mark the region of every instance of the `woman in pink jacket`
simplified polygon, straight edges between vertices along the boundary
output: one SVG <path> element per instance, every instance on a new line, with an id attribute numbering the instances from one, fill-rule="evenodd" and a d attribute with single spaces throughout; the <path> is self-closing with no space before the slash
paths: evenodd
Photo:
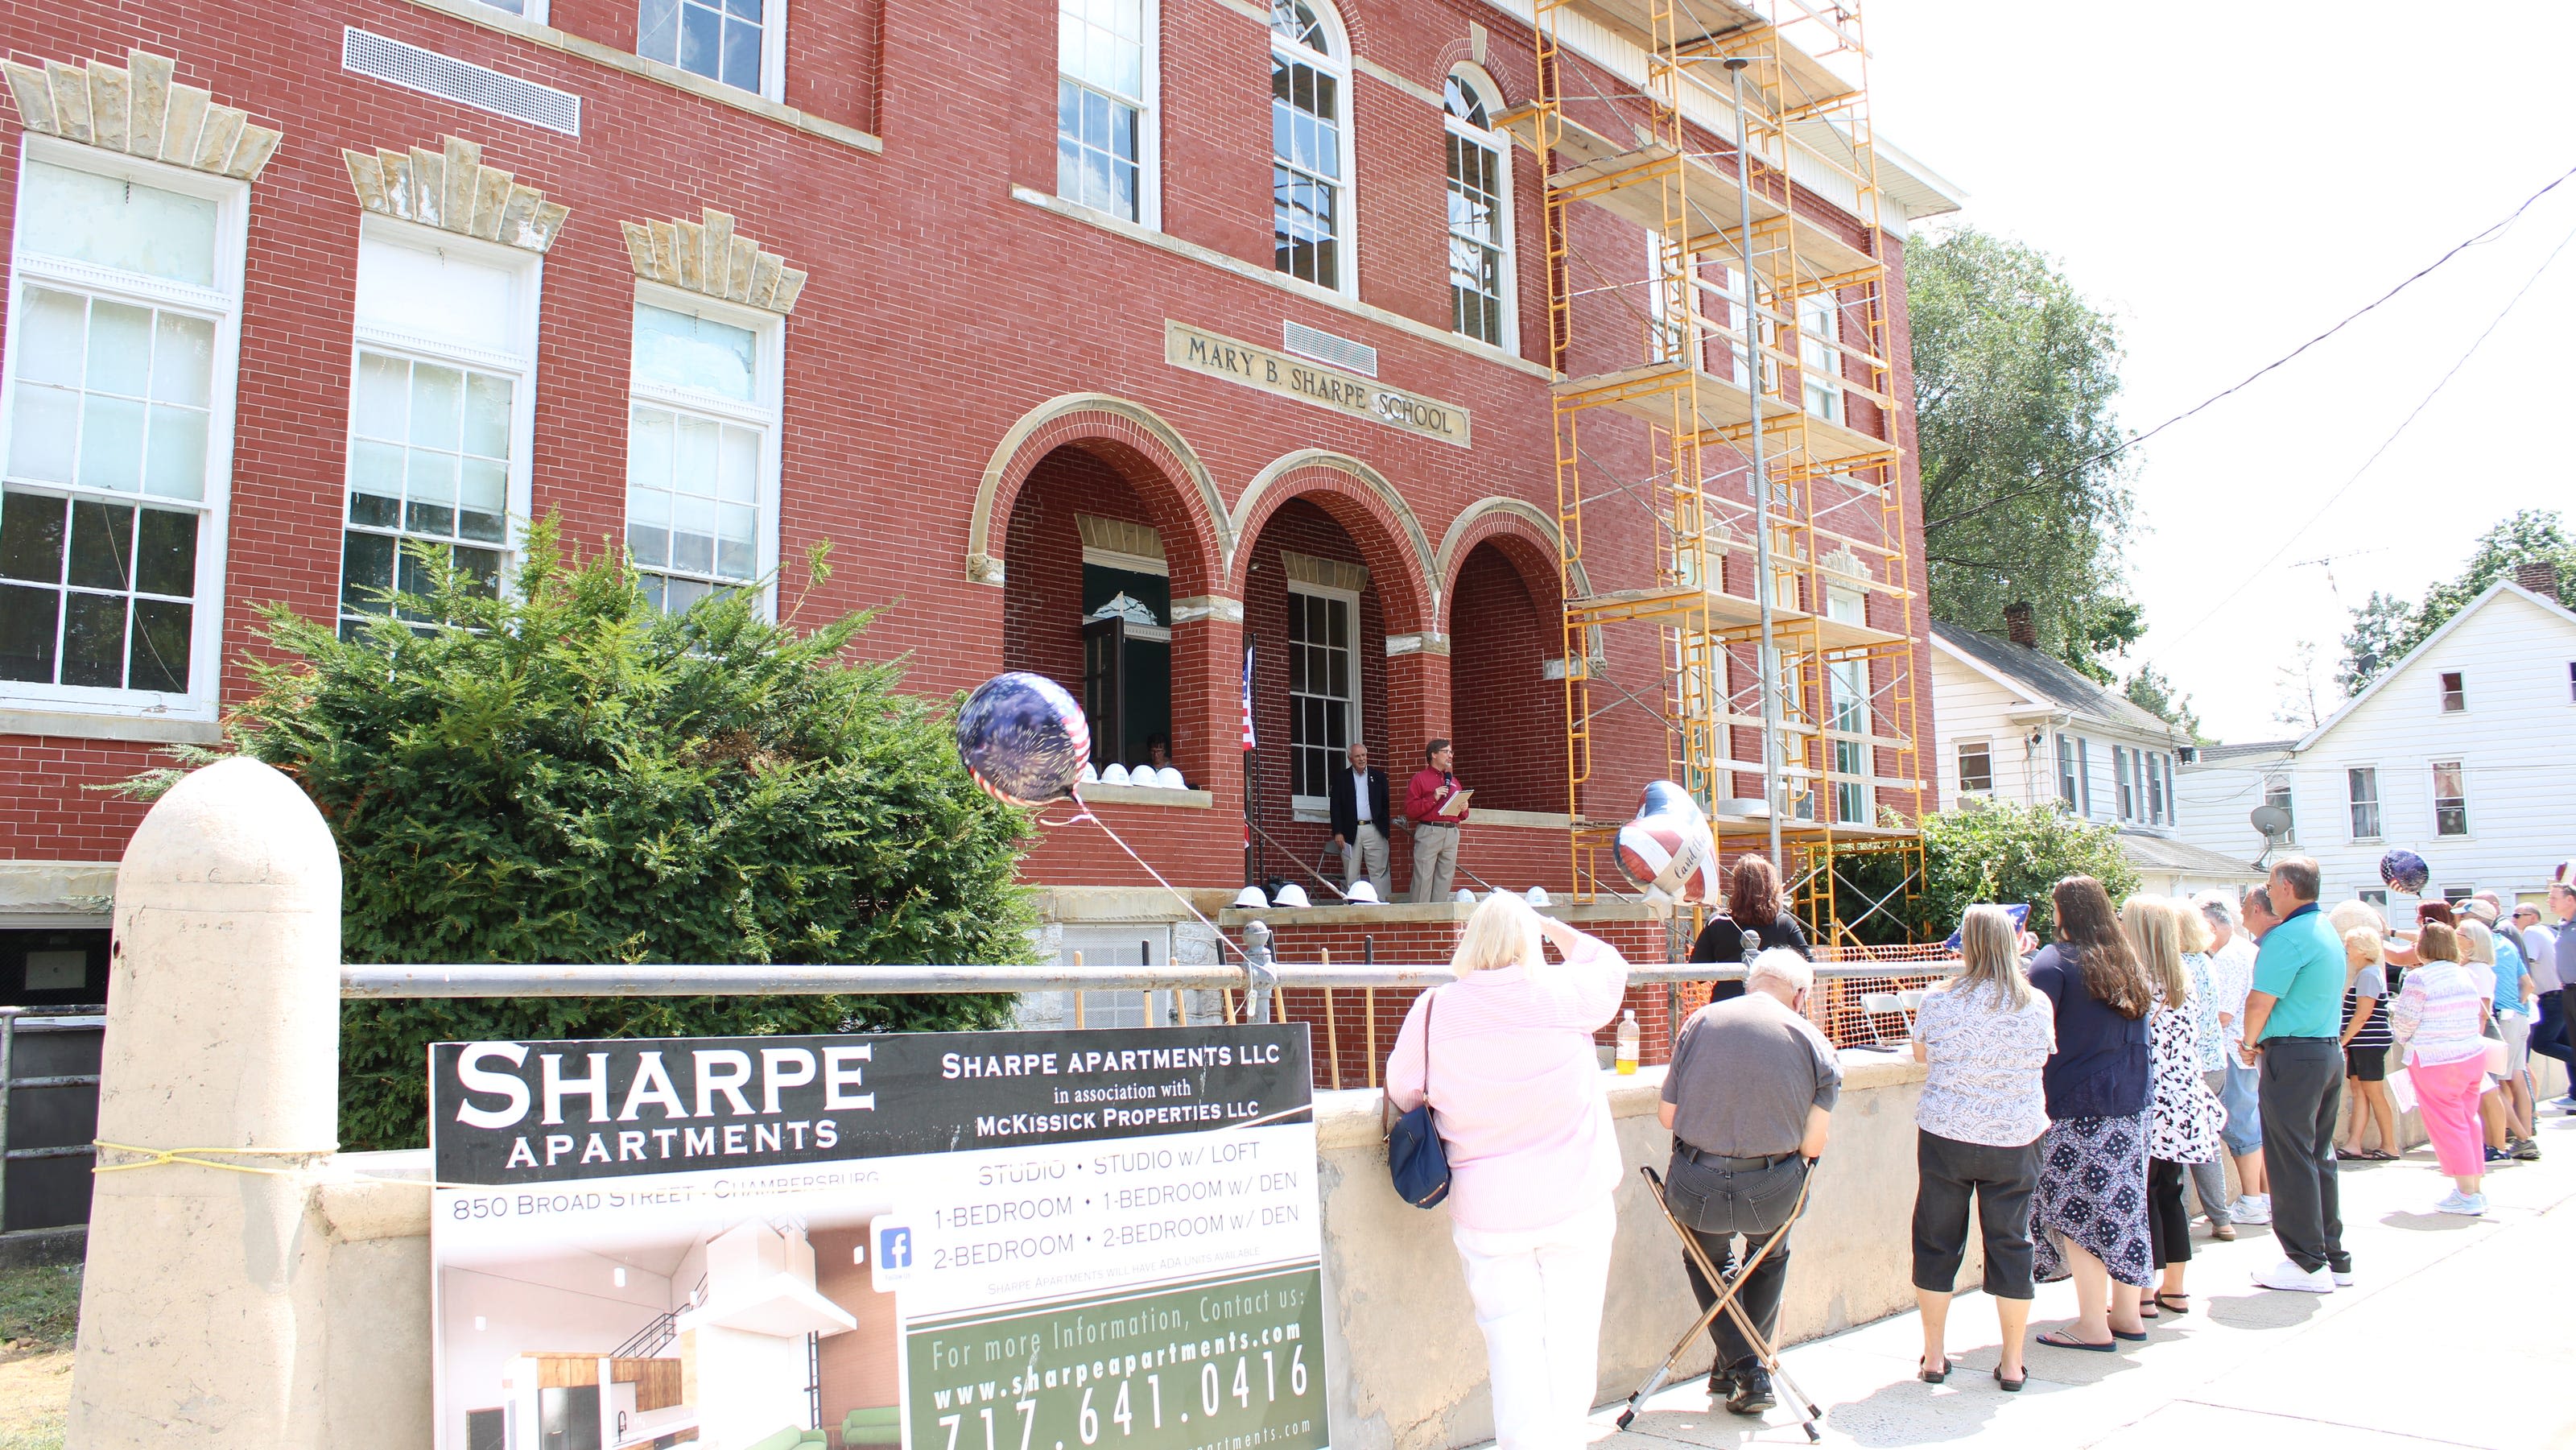
<path id="1" fill-rule="evenodd" d="M 1457 982 L 1422 994 L 1412 1005 L 1388 1060 L 1386 1093 L 1400 1111 L 1429 1101 L 1450 1164 L 1452 1236 L 1487 1347 L 1497 1450 L 1577 1450 L 1597 1386 L 1597 1343 L 1616 1219 L 1611 1196 L 1623 1173 L 1593 1035 L 1614 1018 L 1626 987 L 1628 963 L 1607 944 L 1537 913 L 1521 898 L 1496 892 L 1471 915 L 1452 960 Z M 1543 940 L 1564 959 L 1553 966 L 1544 959 Z"/>

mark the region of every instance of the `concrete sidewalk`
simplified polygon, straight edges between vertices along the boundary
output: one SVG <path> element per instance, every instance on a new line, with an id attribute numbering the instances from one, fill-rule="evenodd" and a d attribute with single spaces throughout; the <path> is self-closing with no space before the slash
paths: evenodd
<path id="1" fill-rule="evenodd" d="M 1975 1292 L 1957 1297 L 1948 1324 L 1953 1373 L 1942 1387 L 1917 1381 L 1919 1317 L 1906 1313 L 1787 1351 L 1786 1369 L 1822 1408 L 1825 1441 L 1866 1445 L 2102 1446 L 2125 1450 L 2260 1445 L 2265 1450 L 2374 1450 L 2451 1445 L 2517 1450 L 2576 1445 L 2576 1118 L 2546 1113 L 2539 1129 L 2543 1162 L 2505 1166 L 2488 1177 L 2489 1216 L 2466 1220 L 2430 1211 L 2451 1186 L 2420 1147 L 2397 1162 L 2347 1165 L 2341 1179 L 2346 1243 L 2354 1255 L 2357 1284 L 2323 1297 L 2255 1289 L 2248 1276 L 2280 1258 L 2267 1230 L 2241 1227 L 2233 1244 L 2196 1236 L 2188 1283 L 2193 1312 L 2150 1323 L 2150 1340 L 2110 1355 L 2031 1346 L 2026 1390 L 2007 1396 L 1992 1381 L 1998 1342 L 1992 1302 Z M 1598 1450 L 1807 1443 L 1786 1402 L 1759 1426 L 1707 1405 L 1704 1382 L 1694 1381 L 1654 1397 L 1627 1433 L 1615 1430 L 1616 1405 L 1594 1417 Z M 2040 1287 L 2033 1333 L 2072 1317 L 2073 1289 L 2065 1283 Z"/>

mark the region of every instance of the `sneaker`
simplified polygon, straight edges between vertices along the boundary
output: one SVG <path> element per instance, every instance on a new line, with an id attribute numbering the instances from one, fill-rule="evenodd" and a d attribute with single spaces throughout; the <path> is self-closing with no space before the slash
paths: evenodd
<path id="1" fill-rule="evenodd" d="M 2455 1191 L 2435 1205 L 2435 1212 L 2460 1216 L 2482 1216 L 2487 1206 L 2487 1197 L 2483 1193 L 2470 1195 Z"/>
<path id="2" fill-rule="evenodd" d="M 2339 1288 L 2352 1286 L 2355 1281 L 2353 1273 L 2350 1268 L 2344 1269 L 2330 1269 L 2330 1274 L 2335 1286 Z"/>
<path id="3" fill-rule="evenodd" d="M 2230 1209 L 2230 1217 L 2233 1222 L 2251 1225 L 2268 1225 L 2271 1220 L 2271 1208 L 2269 1195 L 2249 1195 L 2240 1197 Z"/>
<path id="4" fill-rule="evenodd" d="M 1777 1402 L 1767 1371 L 1758 1365 L 1738 1367 L 1734 1374 L 1735 1392 L 1725 1403 L 1725 1409 L 1738 1415 L 1758 1416 L 1773 1408 Z"/>
<path id="5" fill-rule="evenodd" d="M 2212 1224 L 2211 1238 L 2218 1241 L 2233 1241 L 2238 1237 L 2237 1232 L 2232 1223 L 2223 1221 Z"/>
<path id="6" fill-rule="evenodd" d="M 2521 1138 L 2513 1141 L 2509 1151 L 2509 1156 L 2516 1161 L 2538 1161 L 2542 1155 L 2535 1141 L 2529 1138 Z"/>
<path id="7" fill-rule="evenodd" d="M 2493 1147 L 2483 1147 L 2484 1161 L 2490 1163 L 2509 1161 L 2508 1154 Z"/>
<path id="8" fill-rule="evenodd" d="M 2331 1293 L 2336 1286 L 2335 1276 L 2324 1266 L 2312 1272 L 2300 1268 L 2292 1261 L 2285 1259 L 2273 1267 L 2254 1276 L 2252 1282 L 2258 1287 L 2277 1290 L 2316 1293 Z"/>

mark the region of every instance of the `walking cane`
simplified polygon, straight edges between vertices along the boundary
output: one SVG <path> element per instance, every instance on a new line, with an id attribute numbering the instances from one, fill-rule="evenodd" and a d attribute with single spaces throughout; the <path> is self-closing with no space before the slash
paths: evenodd
<path id="1" fill-rule="evenodd" d="M 1801 1425 L 1811 1443 L 1822 1439 L 1815 1425 L 1823 1412 L 1786 1371 L 1776 1351 L 1757 1329 L 1737 1301 L 1742 1284 L 1784 1238 L 1802 1214 L 1814 1173 L 1811 1165 L 1788 1216 L 1732 1278 L 1719 1273 L 1696 1238 L 1671 1211 L 1660 1176 L 1650 1167 L 1640 1168 L 1661 1211 L 1705 1279 L 1717 1291 L 1714 1300 L 1628 1400 L 1616 1422 L 1618 1429 L 1628 1429 L 1643 1403 L 1667 1384 L 1673 1367 L 1703 1333 L 1707 1333 L 1720 1313 L 1727 1313 L 1756 1352 L 1761 1364 L 1789 1390 L 1794 1408 L 1802 1409 Z"/>

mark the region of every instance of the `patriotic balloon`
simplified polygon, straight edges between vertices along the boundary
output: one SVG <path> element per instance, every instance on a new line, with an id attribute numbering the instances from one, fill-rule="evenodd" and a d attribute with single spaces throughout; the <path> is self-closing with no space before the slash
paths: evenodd
<path id="1" fill-rule="evenodd" d="M 2385 884 L 2406 895 L 2419 895 L 2429 880 L 2429 866 L 2420 855 L 2406 849 L 2394 849 L 2383 855 L 2379 862 L 2379 872 Z"/>
<path id="2" fill-rule="evenodd" d="M 1706 814 L 1686 789 L 1671 781 L 1657 780 L 1646 785 L 1637 815 L 1617 832 L 1616 855 L 1622 871 L 1645 892 L 1648 902 L 1721 900 L 1723 895 L 1715 840 Z"/>
<path id="3" fill-rule="evenodd" d="M 1091 751 L 1088 724 L 1077 702 L 1056 682 L 1031 673 L 1013 672 L 996 676 L 977 688 L 958 713 L 955 736 L 960 757 L 980 787 L 1003 802 L 1023 806 L 1037 806 L 1072 796 Z"/>

